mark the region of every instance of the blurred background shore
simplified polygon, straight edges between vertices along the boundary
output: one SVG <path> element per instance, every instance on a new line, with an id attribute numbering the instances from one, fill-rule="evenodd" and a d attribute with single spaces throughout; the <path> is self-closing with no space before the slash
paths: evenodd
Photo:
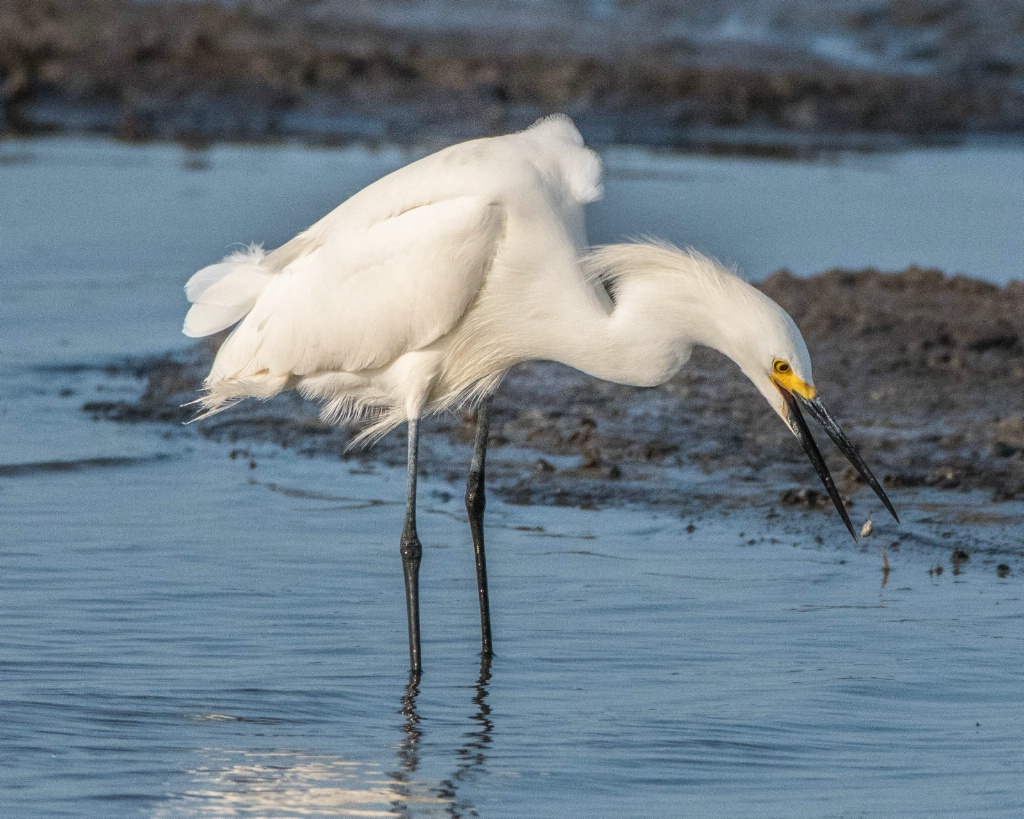
<path id="1" fill-rule="evenodd" d="M 818 147 L 874 147 L 911 142 L 949 142 L 973 135 L 1020 136 L 1024 131 L 1024 4 L 1017 0 L 839 0 L 825 4 L 799 0 L 707 0 L 675 3 L 658 0 L 517 0 L 334 2 L 327 0 L 273 0 L 269 2 L 186 2 L 182 0 L 0 0 L 0 129 L 9 134 L 27 135 L 51 132 L 112 134 L 124 140 L 239 141 L 301 140 L 321 144 L 375 141 L 429 144 L 518 129 L 544 113 L 563 111 L 574 117 L 588 141 L 704 150 L 788 151 Z"/>

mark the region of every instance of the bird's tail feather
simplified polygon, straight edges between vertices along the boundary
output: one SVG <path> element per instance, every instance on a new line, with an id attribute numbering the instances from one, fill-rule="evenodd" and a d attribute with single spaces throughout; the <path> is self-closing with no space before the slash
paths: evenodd
<path id="1" fill-rule="evenodd" d="M 204 391 L 201 396 L 183 405 L 196 407 L 196 415 L 186 423 L 192 423 L 216 414 L 247 398 L 266 400 L 273 397 L 289 386 L 289 376 L 272 377 L 261 375 L 256 377 L 223 379 L 216 381 L 207 380 L 204 385 Z"/>
<path id="2" fill-rule="evenodd" d="M 184 334 L 191 337 L 207 336 L 229 327 L 244 318 L 252 309 L 259 294 L 271 276 L 271 271 L 262 264 L 266 254 L 260 245 L 251 245 L 230 255 L 221 262 L 204 268 L 193 275 L 185 286 L 186 296 L 193 304 L 186 317 L 183 329 Z"/>

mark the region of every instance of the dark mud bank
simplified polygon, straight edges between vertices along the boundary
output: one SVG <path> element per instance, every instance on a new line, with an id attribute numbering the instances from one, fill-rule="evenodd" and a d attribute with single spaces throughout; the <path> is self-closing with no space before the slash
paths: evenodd
<path id="1" fill-rule="evenodd" d="M 913 267 L 900 273 L 832 271 L 804 280 L 780 271 L 759 286 L 789 310 L 809 341 L 818 390 L 898 502 L 903 488 L 935 488 L 997 505 L 1024 497 L 1024 284 L 1001 287 Z M 821 514 L 836 518 L 797 442 L 731 362 L 710 350 L 698 350 L 687 367 L 662 388 L 638 389 L 601 382 L 559 365 L 537 362 L 513 368 L 496 394 L 492 431 L 491 486 L 510 502 L 572 505 L 586 507 L 633 505 L 677 509 L 681 515 L 698 517 L 710 507 L 760 509 L 770 517 L 797 509 L 806 526 Z M 289 393 L 265 403 L 249 401 L 187 429 L 229 444 L 243 458 L 254 443 L 272 443 L 310 455 L 404 464 L 405 436 L 393 433 L 370 450 L 345 451 L 356 430 L 328 427 L 318 419 L 315 406 Z M 187 354 L 127 364 L 146 384 L 135 402 L 88 402 L 83 408 L 96 417 L 128 422 L 184 422 L 210 363 L 215 342 L 197 345 Z M 452 480 L 454 493 L 465 475 L 473 427 L 473 413 L 429 419 L 424 444 L 424 468 Z M 855 520 L 879 514 L 872 495 L 836 452 L 825 449 Z M 1002 536 L 997 553 L 1022 549 Z M 680 493 L 680 470 L 691 489 Z M 959 532 L 971 522 L 961 515 Z"/>
<path id="2" fill-rule="evenodd" d="M 939 69 L 928 72 L 838 65 L 817 57 L 759 46 L 726 48 L 680 37 L 668 38 L 595 29 L 573 40 L 554 32 L 396 28 L 311 13 L 302 3 L 230 4 L 113 0 L 0 0 L 0 127 L 9 133 L 37 133 L 56 130 L 113 134 L 128 140 L 177 139 L 200 145 L 215 139 L 256 140 L 295 138 L 331 143 L 344 141 L 441 142 L 517 129 L 545 112 L 564 111 L 576 117 L 588 141 L 714 149 L 761 143 L 855 145 L 881 135 L 934 139 L 981 132 L 1019 135 L 1024 129 L 1024 65 L 1010 57 L 938 61 Z M 974 29 L 961 27 L 940 42 L 962 42 Z"/>

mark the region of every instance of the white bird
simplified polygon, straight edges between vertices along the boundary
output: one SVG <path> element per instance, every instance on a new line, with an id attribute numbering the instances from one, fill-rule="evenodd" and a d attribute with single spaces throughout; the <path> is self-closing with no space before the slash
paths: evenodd
<path id="1" fill-rule="evenodd" d="M 369 441 L 408 421 L 408 497 L 400 546 L 406 590 L 412 673 L 421 672 L 418 577 L 422 548 L 415 529 L 418 423 L 424 415 L 467 403 L 478 404 L 478 430 L 466 497 L 476 557 L 484 658 L 492 653 L 483 533 L 484 473 L 490 399 L 505 370 L 521 362 L 534 359 L 558 361 L 601 379 L 639 387 L 663 384 L 686 363 L 695 345 L 707 345 L 729 355 L 801 440 L 852 535 L 852 525 L 798 407 L 806 406 L 896 516 L 884 492 L 815 395 L 808 352 L 797 326 L 776 303 L 714 261 L 699 254 L 656 243 L 617 244 L 586 251 L 582 206 L 602 196 L 601 163 L 566 116 L 551 116 L 518 133 L 457 144 L 408 165 L 366 187 L 302 233 L 269 254 L 254 245 L 196 273 L 185 287 L 191 306 L 183 326 L 186 336 L 206 336 L 237 324 L 218 351 L 199 402 L 203 418 L 247 397 L 268 398 L 288 388 L 321 402 L 324 419 L 339 423 L 366 416 L 373 421 L 359 437 Z"/>

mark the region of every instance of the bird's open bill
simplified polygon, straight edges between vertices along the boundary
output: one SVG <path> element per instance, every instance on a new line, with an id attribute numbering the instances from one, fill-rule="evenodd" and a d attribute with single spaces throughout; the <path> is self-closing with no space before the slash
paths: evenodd
<path id="1" fill-rule="evenodd" d="M 856 539 L 856 533 L 833 479 L 801 412 L 801 403 L 822 427 L 862 477 L 874 491 L 895 520 L 899 521 L 896 511 L 879 483 L 836 422 L 817 398 L 805 398 L 777 384 L 786 403 L 788 424 L 803 446 L 829 495 L 851 535 Z"/>

